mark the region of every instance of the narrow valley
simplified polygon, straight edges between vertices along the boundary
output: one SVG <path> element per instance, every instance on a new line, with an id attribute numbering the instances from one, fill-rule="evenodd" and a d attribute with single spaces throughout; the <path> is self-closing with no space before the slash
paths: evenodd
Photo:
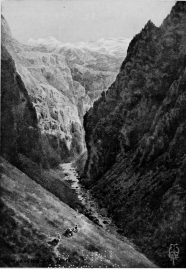
<path id="1" fill-rule="evenodd" d="M 102 38 L 95 41 L 63 42 L 52 36 L 45 38 L 31 38 L 23 43 L 15 38 L 5 17 L 1 15 L 1 145 L 0 170 L 0 267 L 58 267 L 123 268 L 186 267 L 186 261 L 186 35 L 186 2 L 178 0 L 158 28 L 150 19 L 131 40 L 123 37 L 113 38 Z M 61 8 L 65 15 L 65 0 Z M 87 6 L 84 0 L 81 7 Z M 73 0 L 68 7 L 73 7 Z M 51 28 L 54 23 L 51 18 Z M 43 31 L 41 26 L 38 31 Z"/>

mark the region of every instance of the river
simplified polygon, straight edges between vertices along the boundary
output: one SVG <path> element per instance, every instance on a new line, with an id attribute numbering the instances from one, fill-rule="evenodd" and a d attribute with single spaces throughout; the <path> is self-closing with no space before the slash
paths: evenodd
<path id="1" fill-rule="evenodd" d="M 75 192 L 77 195 L 78 199 L 85 209 L 86 210 L 82 213 L 85 215 L 91 220 L 98 225 L 102 227 L 107 230 L 112 231 L 112 234 L 117 229 L 110 218 L 107 216 L 107 212 L 105 208 L 100 208 L 95 200 L 90 193 L 90 191 L 84 188 L 79 181 L 79 177 L 78 174 L 75 169 L 72 165 L 71 163 L 65 163 L 60 165 L 63 172 L 65 176 L 65 181 L 69 181 L 71 187 Z"/>

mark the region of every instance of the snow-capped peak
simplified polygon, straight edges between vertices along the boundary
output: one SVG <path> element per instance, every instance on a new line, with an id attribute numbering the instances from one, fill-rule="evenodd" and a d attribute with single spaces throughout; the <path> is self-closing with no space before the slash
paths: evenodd
<path id="1" fill-rule="evenodd" d="M 67 49 L 78 49 L 82 51 L 86 50 L 95 51 L 112 55 L 123 55 L 124 51 L 125 53 L 129 44 L 130 40 L 122 37 L 114 38 L 110 38 L 106 39 L 102 38 L 97 41 L 93 41 L 87 42 L 84 41 L 75 43 L 63 43 L 51 36 L 50 36 L 45 39 L 40 38 L 36 40 L 32 39 L 32 38 L 27 41 L 27 44 L 33 46 L 44 46 L 49 48 L 50 49 L 55 49 L 56 52 L 62 48 L 66 50 Z"/>
<path id="2" fill-rule="evenodd" d="M 52 45 L 56 46 L 60 44 L 61 44 L 61 42 L 55 38 L 51 36 L 50 36 L 45 39 L 40 38 L 36 40 L 32 39 L 32 38 L 27 41 L 27 44 L 32 45 L 43 45 L 48 46 Z"/>

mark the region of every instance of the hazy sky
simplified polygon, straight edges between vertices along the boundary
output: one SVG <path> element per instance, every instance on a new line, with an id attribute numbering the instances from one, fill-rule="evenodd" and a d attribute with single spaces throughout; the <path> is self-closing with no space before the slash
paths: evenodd
<path id="1" fill-rule="evenodd" d="M 162 23 L 163 19 L 168 15 L 175 1 L 151 0 L 82 0 L 13 0 L 4 0 L 2 3 L 2 13 L 8 22 L 14 37 L 20 41 L 25 42 L 29 39 L 47 38 L 48 36 L 52 36 L 63 42 L 71 42 L 97 40 L 101 38 L 113 38 L 118 37 L 131 38 L 141 30 L 150 18 L 158 27 Z"/>

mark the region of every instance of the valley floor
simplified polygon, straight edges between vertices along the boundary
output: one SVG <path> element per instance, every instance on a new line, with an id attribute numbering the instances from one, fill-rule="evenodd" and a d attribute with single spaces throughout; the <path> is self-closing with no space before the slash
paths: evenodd
<path id="1" fill-rule="evenodd" d="M 155 265 L 151 262 L 142 254 L 135 250 L 133 246 L 126 240 L 122 240 L 104 227 L 99 226 L 78 211 L 84 210 L 78 203 L 80 210 L 71 208 L 65 203 L 61 201 L 54 195 L 13 166 L 1 157 L 1 199 L 0 208 L 1 212 L 0 227 L 0 267 L 19 267 L 95 267 L 155 267 Z M 69 183 L 66 179 L 74 175 L 75 177 L 75 171 L 69 167 L 64 168 L 59 171 L 55 170 L 49 172 L 54 175 L 68 188 Z M 56 232 L 61 235 L 61 239 L 59 243 L 56 247 L 52 246 L 47 243 L 50 237 L 56 236 Z M 76 223 L 78 227 L 78 232 L 71 237 L 64 236 L 65 229 L 75 226 Z M 73 193 L 72 197 L 75 197 Z"/>

